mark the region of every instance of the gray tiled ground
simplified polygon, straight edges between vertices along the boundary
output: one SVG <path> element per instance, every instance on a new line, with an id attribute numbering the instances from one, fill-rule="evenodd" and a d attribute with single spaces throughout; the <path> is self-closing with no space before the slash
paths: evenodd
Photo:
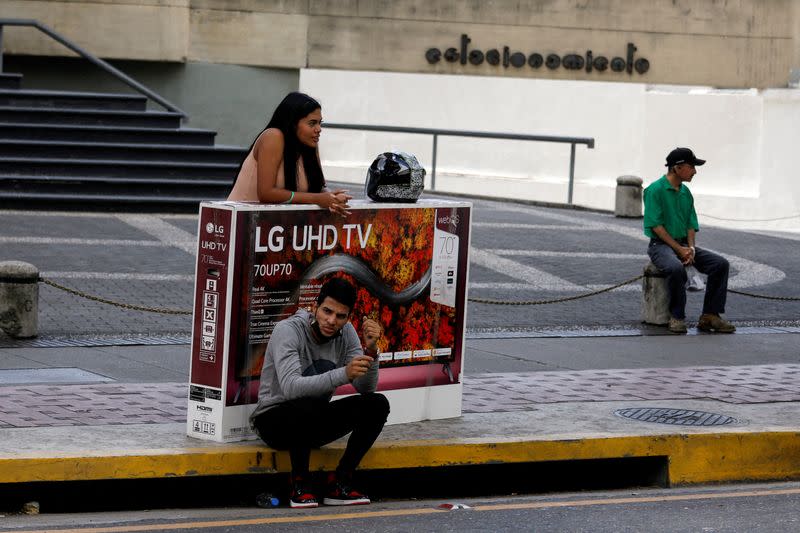
<path id="1" fill-rule="evenodd" d="M 497 242 L 498 244 L 488 246 L 484 245 L 479 247 L 496 248 L 504 247 L 501 243 L 506 242 L 510 248 L 519 248 L 519 243 L 526 243 L 527 247 L 538 250 L 569 251 L 581 252 L 592 251 L 607 253 L 645 253 L 646 248 L 640 241 L 630 238 L 601 231 L 585 231 L 577 223 L 572 230 L 562 229 L 548 229 L 538 228 L 534 230 L 511 228 L 476 227 L 473 231 L 473 246 L 476 241 L 483 243 Z M 498 233 L 502 233 L 502 238 L 498 240 Z"/>
<path id="2" fill-rule="evenodd" d="M 484 283 L 488 282 L 507 283 L 516 283 L 519 281 L 512 276 L 488 268 L 480 265 L 473 265 L 470 266 L 470 279 L 475 280 L 479 280 Z"/>
<path id="3" fill-rule="evenodd" d="M 800 364 L 781 365 L 777 364 L 728 367 L 693 367 L 484 374 L 469 376 L 464 380 L 463 409 L 466 413 L 519 411 L 534 410 L 537 404 L 568 402 L 601 402 L 625 400 L 665 400 L 711 399 L 738 404 L 800 401 Z M 116 383 L 83 385 L 37 385 L 10 387 L 0 387 L 0 428 L 18 428 L 25 427 L 164 423 L 185 421 L 187 385 L 183 383 Z"/>
<path id="4" fill-rule="evenodd" d="M 89 216 L 80 218 L 80 223 L 76 225 L 76 216 L 64 216 L 36 215 L 35 211 L 29 215 L 5 214 L 0 211 L 0 234 L 4 237 L 33 237 L 83 239 L 126 239 L 152 241 L 152 236 L 125 223 L 112 215 Z"/>
<path id="5" fill-rule="evenodd" d="M 40 383 L 58 383 L 71 382 L 80 383 L 103 382 L 113 381 L 113 379 L 77 368 L 50 368 L 30 368 L 4 369 L 0 370 L 0 384 L 5 385 Z"/>
<path id="6" fill-rule="evenodd" d="M 490 412 L 532 409 L 532 404 L 541 403 L 634 400 L 663 400 L 714 399 L 730 403 L 756 403 L 800 401 L 800 365 L 753 365 L 733 367 L 701 367 L 655 368 L 624 370 L 590 370 L 571 372 L 550 372 L 491 374 L 469 376 L 465 379 L 464 396 L 465 412 Z"/>
<path id="7" fill-rule="evenodd" d="M 186 216 L 182 216 L 173 218 L 169 217 L 166 217 L 163 219 L 192 235 L 196 236 L 198 227 L 197 218 L 193 216 L 192 217 Z"/>
<path id="8" fill-rule="evenodd" d="M 193 274 L 194 261 L 192 255 L 176 248 L 164 246 L 127 246 L 105 245 L 50 244 L 34 245 L 25 243 L 4 243 L 3 248 L 3 256 L 33 264 L 41 271 L 76 271 L 118 273 Z"/>
<path id="9" fill-rule="evenodd" d="M 623 253 L 644 256 L 646 242 L 640 234 L 641 220 L 618 219 L 608 214 L 476 200 L 473 221 L 481 223 L 499 222 L 566 226 L 574 229 L 518 229 L 475 227 L 471 246 L 481 250 L 505 249 L 554 251 L 577 254 L 596 253 Z M 196 234 L 195 216 L 142 215 L 161 225 L 172 225 L 185 241 L 157 246 L 116 246 L 85 244 L 1 243 L 0 260 L 13 259 L 31 262 L 45 272 L 79 271 L 118 274 L 192 276 L 195 268 L 192 253 L 186 251 L 186 239 Z M 467 315 L 469 328 L 525 329 L 551 327 L 590 328 L 639 327 L 640 292 L 623 290 L 563 303 L 534 306 L 499 306 L 471 302 Z M 40 335 L 189 333 L 189 318 L 120 310 L 41 287 Z M 704 226 L 698 238 L 701 244 L 777 268 L 786 276 L 781 281 L 743 290 L 771 295 L 800 296 L 800 255 L 786 252 L 796 247 L 796 240 Z M 47 215 L 35 212 L 0 213 L 0 237 L 60 237 L 98 239 L 135 239 L 155 243 L 160 239 L 113 216 Z M 639 274 L 644 261 L 580 256 L 530 257 L 508 255 L 506 259 L 579 285 L 609 285 Z M 151 281 L 70 278 L 55 281 L 106 298 L 151 306 L 186 309 L 191 306 L 191 281 Z M 751 325 L 783 323 L 800 319 L 800 301 L 762 300 L 731 294 L 728 301 L 728 319 Z M 470 297 L 511 301 L 556 299 L 577 294 L 524 288 L 507 289 L 491 286 L 471 289 Z M 506 269 L 473 265 L 470 272 L 471 283 L 523 283 Z M 687 312 L 690 323 L 700 314 L 703 294 L 690 294 Z M 0 333 L 0 347 L 5 341 Z"/>
<path id="10" fill-rule="evenodd" d="M 0 427 L 24 427 L 89 425 L 167 423 L 185 420 L 186 398 L 186 384 L 103 384 L 99 385 L 64 385 L 58 386 L 44 385 L 10 388 L 0 388 Z"/>
<path id="11" fill-rule="evenodd" d="M 579 257 L 570 257 L 566 262 L 564 257 L 541 257 L 507 256 L 519 263 L 548 272 L 557 272 L 559 277 L 577 285 L 595 284 L 605 286 L 612 285 L 637 276 L 642 273 L 642 269 L 648 260 L 646 254 L 641 254 L 641 258 L 636 260 L 620 258 L 603 259 L 604 269 L 596 269 L 598 259 Z M 634 250 L 626 253 L 634 253 L 641 252 L 641 250 Z"/>

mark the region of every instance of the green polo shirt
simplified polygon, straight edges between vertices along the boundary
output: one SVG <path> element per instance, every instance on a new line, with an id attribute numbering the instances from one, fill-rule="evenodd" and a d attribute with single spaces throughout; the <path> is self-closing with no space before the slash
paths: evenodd
<path id="1" fill-rule="evenodd" d="M 689 229 L 700 230 L 695 210 L 693 197 L 689 189 L 682 183 L 679 190 L 674 189 L 665 175 L 645 188 L 643 195 L 644 205 L 644 232 L 649 238 L 657 237 L 651 229 L 660 225 L 664 227 L 671 237 L 677 240 L 686 239 Z"/>

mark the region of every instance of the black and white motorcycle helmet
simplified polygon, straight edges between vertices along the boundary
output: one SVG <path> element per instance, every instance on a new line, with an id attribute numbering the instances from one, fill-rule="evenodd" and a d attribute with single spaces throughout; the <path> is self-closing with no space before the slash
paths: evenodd
<path id="1" fill-rule="evenodd" d="M 415 156 L 399 151 L 381 153 L 372 163 L 367 172 L 365 187 L 365 194 L 375 202 L 399 202 L 414 203 L 420 196 L 424 188 L 425 169 L 421 167 Z"/>

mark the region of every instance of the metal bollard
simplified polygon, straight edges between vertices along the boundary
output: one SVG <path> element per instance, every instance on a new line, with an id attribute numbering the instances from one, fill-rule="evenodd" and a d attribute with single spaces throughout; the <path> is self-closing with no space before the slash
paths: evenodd
<path id="1" fill-rule="evenodd" d="M 0 265 L 0 327 L 7 335 L 17 338 L 25 338 L 36 337 L 38 333 L 38 290 L 39 272 L 37 268 L 31 264 L 19 261 L 2 261 Z"/>
<path id="2" fill-rule="evenodd" d="M 636 176 L 619 176 L 617 180 L 615 207 L 615 217 L 623 217 L 638 218 L 642 217 L 642 187 L 643 179 Z"/>
<path id="3" fill-rule="evenodd" d="M 669 295 L 665 276 L 656 266 L 649 262 L 644 269 L 644 277 L 642 283 L 642 295 L 641 308 L 642 322 L 649 324 L 660 325 L 664 325 L 668 323 L 670 318 L 669 303 Z"/>

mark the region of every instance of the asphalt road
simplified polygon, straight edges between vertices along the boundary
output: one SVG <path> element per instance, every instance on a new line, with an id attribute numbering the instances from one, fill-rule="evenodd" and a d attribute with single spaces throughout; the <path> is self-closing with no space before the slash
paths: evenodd
<path id="1" fill-rule="evenodd" d="M 800 483 L 785 483 L 765 485 L 731 485 L 718 487 L 628 490 L 453 500 L 430 500 L 383 502 L 361 507 L 343 508 L 322 507 L 310 510 L 241 508 L 183 510 L 23 516 L 6 516 L 0 523 L 0 531 L 22 533 L 67 530 L 71 533 L 158 531 L 228 533 L 259 531 L 282 532 L 404 532 L 408 531 L 469 532 L 533 531 L 538 532 L 670 532 L 736 532 L 783 533 L 800 530 Z M 447 510 L 443 506 L 469 506 Z"/>

